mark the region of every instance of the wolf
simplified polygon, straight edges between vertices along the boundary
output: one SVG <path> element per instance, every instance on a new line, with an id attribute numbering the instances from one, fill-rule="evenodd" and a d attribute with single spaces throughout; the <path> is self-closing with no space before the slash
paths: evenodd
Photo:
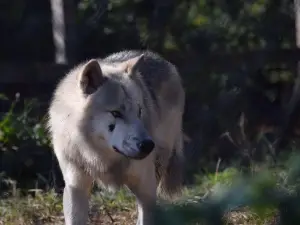
<path id="1" fill-rule="evenodd" d="M 80 63 L 69 71 L 58 83 L 52 97 L 48 111 L 48 125 L 52 146 L 65 182 L 63 194 L 63 211 L 66 225 L 82 225 L 87 223 L 88 215 L 90 190 L 94 182 L 99 182 L 105 188 L 116 190 L 122 187 L 126 187 L 136 196 L 137 208 L 137 225 L 152 225 L 154 221 L 154 208 L 158 196 L 171 200 L 179 196 L 182 192 L 184 162 L 182 120 L 185 102 L 185 93 L 180 75 L 175 65 L 165 59 L 159 54 L 149 50 L 124 50 L 109 55 L 104 58 L 93 58 Z"/>

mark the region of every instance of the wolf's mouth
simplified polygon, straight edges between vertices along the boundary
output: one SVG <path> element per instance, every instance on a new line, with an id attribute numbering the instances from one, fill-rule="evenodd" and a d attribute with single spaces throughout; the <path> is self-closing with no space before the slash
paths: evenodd
<path id="1" fill-rule="evenodd" d="M 113 146 L 113 148 L 115 151 L 116 152 L 128 158 L 131 158 L 123 152 L 118 149 L 117 147 Z"/>
<path id="2" fill-rule="evenodd" d="M 113 146 L 113 148 L 115 151 L 116 152 L 126 157 L 127 158 L 136 159 L 134 160 L 139 160 L 143 159 L 148 155 L 138 154 L 134 156 L 130 156 L 128 155 L 122 151 L 120 151 L 117 147 Z"/>
<path id="3" fill-rule="evenodd" d="M 113 149 L 117 152 L 123 154 L 117 147 L 113 146 Z"/>

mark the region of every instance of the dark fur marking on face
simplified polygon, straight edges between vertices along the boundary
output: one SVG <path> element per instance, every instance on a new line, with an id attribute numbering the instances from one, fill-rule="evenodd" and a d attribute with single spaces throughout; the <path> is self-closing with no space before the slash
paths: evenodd
<path id="1" fill-rule="evenodd" d="M 138 117 L 141 118 L 142 113 L 142 109 L 140 105 L 138 103 Z"/>

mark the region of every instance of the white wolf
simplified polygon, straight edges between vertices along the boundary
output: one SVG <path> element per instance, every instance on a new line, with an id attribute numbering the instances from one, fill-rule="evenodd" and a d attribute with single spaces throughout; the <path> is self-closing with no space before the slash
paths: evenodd
<path id="1" fill-rule="evenodd" d="M 63 202 L 65 221 L 66 225 L 82 225 L 87 223 L 88 217 L 88 205 L 90 189 L 94 181 L 99 181 L 106 187 L 118 188 L 124 185 L 129 188 L 136 197 L 137 201 L 138 216 L 137 225 L 148 225 L 153 224 L 153 207 L 156 203 L 157 189 L 159 194 L 166 197 L 172 197 L 180 193 L 183 174 L 183 151 L 182 117 L 184 109 L 185 94 L 179 74 L 175 66 L 154 52 L 130 50 L 112 54 L 103 59 L 92 59 L 77 66 L 68 73 L 59 83 L 54 93 L 49 110 L 49 119 L 48 124 L 54 151 L 59 163 L 65 183 Z"/>

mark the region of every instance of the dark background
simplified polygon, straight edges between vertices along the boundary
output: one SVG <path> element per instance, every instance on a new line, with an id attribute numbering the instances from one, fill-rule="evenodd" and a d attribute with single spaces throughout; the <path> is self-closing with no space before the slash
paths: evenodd
<path id="1" fill-rule="evenodd" d="M 158 52 L 177 66 L 182 76 L 187 95 L 184 123 L 184 129 L 190 140 L 187 140 L 185 150 L 188 162 L 186 183 L 193 182 L 193 173 L 203 173 L 215 169 L 216 162 L 221 159 L 221 169 L 233 164 L 247 168 L 252 161 L 276 161 L 282 153 L 291 151 L 297 145 L 298 129 L 298 115 L 297 62 L 299 58 L 295 17 L 295 7 L 292 1 L 284 0 L 249 0 L 245 1 L 233 0 L 228 1 L 206 0 L 110 0 L 52 0 L 52 4 L 59 8 L 61 2 L 66 30 L 65 35 L 60 34 L 66 45 L 66 60 L 59 64 L 54 55 L 58 51 L 53 38 L 53 31 L 59 29 L 55 24 L 56 17 L 50 1 L 32 0 L 0 0 L 0 92 L 8 97 L 0 100 L 2 126 L 0 122 L 1 160 L 0 171 L 4 171 L 6 176 L 17 180 L 21 188 L 30 188 L 37 180 L 40 185 L 61 186 L 61 177 L 49 145 L 39 145 L 34 135 L 11 135 L 9 139 L 5 139 L 8 127 L 13 126 L 18 132 L 27 126 L 31 129 L 42 120 L 48 106 L 51 95 L 58 80 L 69 68 L 80 61 L 93 57 L 103 57 L 110 53 L 126 49 L 148 49 Z M 17 92 L 21 95 L 13 112 L 19 117 L 25 110 L 24 98 L 36 98 L 39 105 L 29 112 L 32 119 L 20 125 L 7 125 L 4 121 Z"/>

